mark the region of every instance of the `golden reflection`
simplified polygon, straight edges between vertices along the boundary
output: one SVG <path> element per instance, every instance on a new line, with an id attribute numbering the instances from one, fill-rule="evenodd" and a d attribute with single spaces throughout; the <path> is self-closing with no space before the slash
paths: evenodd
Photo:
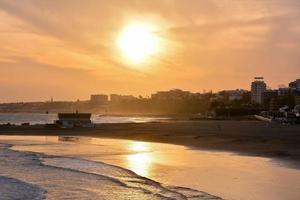
<path id="1" fill-rule="evenodd" d="M 149 151 L 149 144 L 144 142 L 139 142 L 133 141 L 135 142 L 130 142 L 129 144 L 129 148 L 131 151 L 138 152 L 142 152 Z"/>
<path id="2" fill-rule="evenodd" d="M 150 152 L 146 152 L 150 150 L 150 148 L 149 143 L 139 142 L 130 142 L 128 146 L 129 150 L 132 151 L 133 151 L 132 154 L 127 155 L 127 162 L 128 168 L 136 173 L 141 176 L 148 177 L 149 177 L 150 172 L 153 160 L 153 154 Z"/>

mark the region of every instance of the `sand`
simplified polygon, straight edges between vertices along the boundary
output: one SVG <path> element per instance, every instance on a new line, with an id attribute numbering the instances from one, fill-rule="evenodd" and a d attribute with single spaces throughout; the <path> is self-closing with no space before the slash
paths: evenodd
<path id="1" fill-rule="evenodd" d="M 144 141 L 167 143 L 183 145 L 194 148 L 209 150 L 219 150 L 230 151 L 243 154 L 276 158 L 284 159 L 291 167 L 300 168 L 300 125 L 274 124 L 270 124 L 265 122 L 249 120 L 251 121 L 174 121 L 164 122 L 142 123 L 114 124 L 98 124 L 94 129 L 68 129 L 47 128 L 37 125 L 24 127 L 20 126 L 4 127 L 0 127 L 0 135 L 52 135 L 56 136 L 63 135 L 86 136 L 111 138 L 128 139 Z"/>

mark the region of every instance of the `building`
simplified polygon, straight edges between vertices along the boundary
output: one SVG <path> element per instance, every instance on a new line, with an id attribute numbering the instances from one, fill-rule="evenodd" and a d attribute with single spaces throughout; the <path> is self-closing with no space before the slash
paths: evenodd
<path id="1" fill-rule="evenodd" d="M 295 105 L 300 105 L 300 95 L 295 95 L 294 100 L 295 98 Z"/>
<path id="2" fill-rule="evenodd" d="M 278 88 L 278 95 L 279 97 L 283 97 L 291 95 L 291 89 L 289 88 L 283 87 L 285 88 Z"/>
<path id="3" fill-rule="evenodd" d="M 91 119 L 91 113 L 81 113 L 75 112 L 77 113 L 58 113 L 58 120 L 55 121 L 55 124 L 60 127 L 63 128 L 69 128 L 80 127 L 89 128 L 93 127 L 93 125 Z"/>
<path id="4" fill-rule="evenodd" d="M 93 94 L 95 95 L 91 95 L 90 98 L 90 103 L 93 105 L 102 105 L 107 103 L 108 101 L 108 95 L 100 94 Z"/>
<path id="5" fill-rule="evenodd" d="M 255 81 L 251 83 L 251 101 L 252 103 L 263 104 L 263 95 L 266 90 L 266 84 L 263 77 L 255 77 Z"/>
<path id="6" fill-rule="evenodd" d="M 219 100 L 226 101 L 238 101 L 243 99 L 245 94 L 247 93 L 247 91 L 242 89 L 237 89 L 233 90 L 225 90 L 218 92 L 216 96 Z"/>
<path id="7" fill-rule="evenodd" d="M 132 95 L 125 95 L 111 94 L 110 97 L 110 101 L 113 103 L 117 103 L 127 101 L 131 101 L 136 99 L 137 98 Z"/>
<path id="8" fill-rule="evenodd" d="M 243 98 L 244 93 L 246 93 L 246 91 L 241 89 L 237 89 L 235 90 L 230 90 L 229 93 L 228 100 L 231 101 L 242 100 Z"/>
<path id="9" fill-rule="evenodd" d="M 156 93 L 151 95 L 151 98 L 157 100 L 180 100 L 188 98 L 192 96 L 192 93 L 188 91 L 183 91 L 179 89 L 172 89 L 174 90 L 164 91 L 160 91 Z"/>
<path id="10" fill-rule="evenodd" d="M 268 89 L 270 90 L 266 90 L 263 94 L 263 104 L 268 107 L 270 107 L 271 101 L 272 103 L 276 102 L 276 101 L 278 97 L 278 90 L 274 90 Z"/>
<path id="11" fill-rule="evenodd" d="M 233 101 L 242 100 L 243 96 L 242 95 L 237 93 L 232 93 L 234 94 L 230 94 L 228 98 L 229 101 Z"/>

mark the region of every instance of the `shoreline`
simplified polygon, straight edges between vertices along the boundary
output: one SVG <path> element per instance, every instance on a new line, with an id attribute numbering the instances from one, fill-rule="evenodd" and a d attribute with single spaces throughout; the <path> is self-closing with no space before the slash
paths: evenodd
<path id="1" fill-rule="evenodd" d="M 79 129 L 67 129 L 49 128 L 39 125 L 4 127 L 0 127 L 0 135 L 41 136 L 62 136 L 66 135 L 75 136 L 85 136 L 101 138 L 124 139 L 173 144 L 185 146 L 189 148 L 205 150 L 210 150 L 227 151 L 244 155 L 266 157 L 278 159 L 285 161 L 289 167 L 300 169 L 300 126 L 296 125 L 269 124 L 265 122 L 249 120 L 243 121 L 210 121 L 176 121 L 160 122 L 138 123 L 106 124 L 97 124 L 95 128 L 89 129 L 77 128 Z"/>
<path id="2" fill-rule="evenodd" d="M 132 199 L 164 199 L 170 197 L 173 199 L 209 199 L 220 200 L 223 198 L 201 191 L 195 190 L 191 188 L 169 185 L 165 185 L 154 180 L 138 175 L 132 171 L 121 167 L 103 162 L 88 160 L 76 157 L 72 158 L 61 156 L 48 155 L 44 153 L 39 153 L 26 151 L 15 150 L 11 148 L 18 144 L 0 143 L 0 157 L 5 158 L 0 160 L 0 169 L 4 172 L 0 174 L 0 183 L 4 183 L 6 187 L 0 189 L 1 194 L 9 199 L 13 199 L 17 197 L 21 199 L 43 199 L 48 198 L 52 199 L 69 198 L 71 192 L 74 199 L 84 199 L 88 197 L 91 199 L 97 199 L 101 198 L 108 199 L 123 199 L 130 193 Z M 85 163 L 88 166 L 92 164 L 91 170 L 87 167 L 73 167 L 67 164 L 71 159 L 75 165 L 77 161 Z M 29 172 L 33 167 L 37 174 L 29 176 L 21 171 Z M 47 162 L 47 159 L 60 159 L 60 162 L 52 164 Z M 69 178 L 65 179 L 56 178 L 58 173 Z M 97 191 L 99 185 L 106 186 L 101 191 Z M 84 191 L 80 188 L 83 184 L 86 186 Z M 98 171 L 93 168 L 94 164 L 98 166 Z M 72 184 L 76 181 L 80 181 L 82 184 Z M 62 161 L 67 165 L 59 165 Z M 120 175 L 120 169 L 125 176 Z M 67 194 L 65 191 L 66 189 L 70 191 Z M 112 188 L 115 192 L 109 192 Z M 17 173 L 15 172 L 14 168 L 17 168 Z M 49 178 L 52 184 L 49 185 Z M 53 187 L 53 185 L 58 186 L 60 187 Z M 109 171 L 105 171 L 108 167 Z M 18 163 L 17 167 L 15 163 Z"/>

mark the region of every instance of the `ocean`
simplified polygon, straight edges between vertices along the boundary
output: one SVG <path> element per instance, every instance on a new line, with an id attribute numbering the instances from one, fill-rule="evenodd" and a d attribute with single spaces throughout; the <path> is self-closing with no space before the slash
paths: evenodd
<path id="1" fill-rule="evenodd" d="M 276 160 L 252 156 L 244 156 L 226 152 L 214 151 L 207 151 L 190 149 L 185 146 L 127 140 L 93 138 L 89 137 L 55 136 L 0 136 L 0 186 L 0 194 L 5 195 L 6 199 L 61 199 L 129 199 L 158 199 L 169 200 L 173 199 L 198 200 L 218 200 L 218 196 L 224 199 L 239 200 L 264 200 L 268 199 L 277 200 L 287 199 L 300 200 L 300 170 L 291 168 Z"/>
<path id="2" fill-rule="evenodd" d="M 19 125 L 23 123 L 38 124 L 46 124 L 53 123 L 55 119 L 56 121 L 57 119 L 57 114 L 33 113 L 0 113 L 0 124 L 5 124 L 9 123 L 17 125 Z M 158 121 L 165 120 L 168 118 L 150 117 L 139 117 L 107 116 L 97 115 L 93 114 L 91 119 L 93 123 L 101 124 L 102 123 L 136 123 L 153 122 Z"/>
<path id="3" fill-rule="evenodd" d="M 99 140 L 93 141 L 93 138 L 77 137 L 40 137 L 0 136 L 0 199 L 10 200 L 11 199 L 23 199 L 27 200 L 38 199 L 76 199 L 80 200 L 85 199 L 97 200 L 101 199 L 112 200 L 140 200 L 144 199 L 165 200 L 207 199 L 216 200 L 220 198 L 193 189 L 162 184 L 158 182 L 139 175 L 133 171 L 125 168 L 100 161 L 101 157 L 119 155 L 124 153 L 120 145 L 123 141 L 116 141 L 109 145 L 109 140 Z M 144 160 L 136 160 L 135 165 L 143 165 Z M 85 149 L 90 146 L 92 149 Z M 93 151 L 94 148 L 99 151 Z M 14 145 L 12 149 L 10 145 Z"/>

